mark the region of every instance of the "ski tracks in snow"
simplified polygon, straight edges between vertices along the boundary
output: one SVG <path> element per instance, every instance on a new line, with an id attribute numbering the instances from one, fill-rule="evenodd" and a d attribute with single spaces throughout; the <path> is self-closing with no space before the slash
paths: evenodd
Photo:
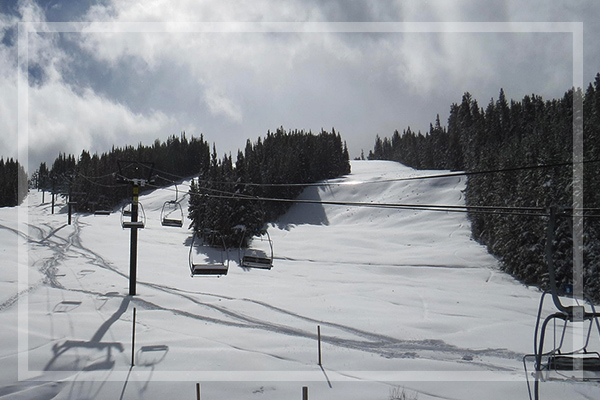
<path id="1" fill-rule="evenodd" d="M 504 349 L 476 349 L 461 348 L 436 339 L 412 340 L 404 340 L 355 328 L 350 326 L 304 316 L 255 299 L 215 296 L 227 300 L 234 300 L 255 305 L 270 312 L 292 318 L 304 326 L 308 321 L 312 326 L 319 325 L 344 332 L 348 337 L 328 335 L 320 336 L 323 342 L 337 347 L 371 353 L 387 358 L 417 358 L 443 361 L 464 362 L 469 359 L 469 365 L 476 365 L 485 369 L 500 369 L 489 362 L 475 361 L 472 357 L 489 357 L 503 359 L 520 360 L 523 355 Z M 211 311 L 216 311 L 221 314 L 223 318 L 210 317 L 198 312 L 193 312 L 167 307 L 142 299 L 136 298 L 135 302 L 148 309 L 168 311 L 181 316 L 216 324 L 249 329 L 258 329 L 292 337 L 316 340 L 317 336 L 315 332 L 304 329 L 287 324 L 275 323 L 276 318 L 271 319 L 259 318 L 219 305 L 196 300 L 195 295 L 214 296 L 210 293 L 185 293 L 177 289 L 157 284 L 142 283 L 148 286 L 186 299 Z M 264 315 L 262 310 L 259 314 Z"/>
<path id="2" fill-rule="evenodd" d="M 458 347 L 437 339 L 405 340 L 329 321 L 312 318 L 255 299 L 230 297 L 208 293 L 186 291 L 160 284 L 138 281 L 138 284 L 181 298 L 208 311 L 204 313 L 197 309 L 190 311 L 180 308 L 174 308 L 137 297 L 133 299 L 133 303 L 150 310 L 158 310 L 171 312 L 184 318 L 191 318 L 205 322 L 239 328 L 263 330 L 286 336 L 316 340 L 316 332 L 306 329 L 307 323 L 312 327 L 319 325 L 341 333 L 340 335 L 328 334 L 320 336 L 323 342 L 336 347 L 371 353 L 386 358 L 417 358 L 443 361 L 464 362 L 465 355 L 469 355 L 469 363 L 485 369 L 498 369 L 498 366 L 482 361 L 474 361 L 472 356 L 519 360 L 523 355 L 503 349 L 483 349 L 477 350 Z M 124 278 L 129 277 L 119 271 L 100 255 L 82 244 L 81 239 L 82 228 L 78 216 L 74 217 L 72 230 L 64 237 L 60 235 L 68 225 L 63 225 L 56 228 L 47 225 L 32 228 L 37 231 L 36 239 L 7 227 L 0 226 L 24 237 L 30 243 L 51 251 L 51 255 L 43 258 L 42 265 L 39 269 L 43 276 L 43 283 L 55 289 L 66 290 L 97 297 L 104 295 L 85 288 L 79 279 L 80 289 L 64 287 L 57 273 L 58 268 L 66 259 L 83 258 L 84 264 L 104 269 L 117 274 Z M 228 301 L 229 305 L 236 301 L 258 307 L 255 313 L 244 312 L 212 302 L 199 300 L 201 296 Z M 29 289 L 15 295 L 0 305 L 0 311 L 9 307 L 21 297 L 37 287 L 32 285 Z M 285 316 L 287 323 L 276 323 L 276 315 Z M 259 350 L 243 349 L 233 344 L 227 344 L 233 348 L 244 351 L 262 352 Z M 285 359 L 283 356 L 264 352 L 269 356 Z M 271 314 L 275 318 L 264 318 Z M 217 316 L 209 316 L 215 312 Z"/>

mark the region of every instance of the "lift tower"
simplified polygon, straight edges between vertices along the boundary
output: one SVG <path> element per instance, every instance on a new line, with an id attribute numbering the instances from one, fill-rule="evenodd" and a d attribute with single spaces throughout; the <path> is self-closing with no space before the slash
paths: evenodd
<path id="1" fill-rule="evenodd" d="M 136 295 L 137 267 L 137 251 L 138 229 L 144 229 L 144 221 L 139 221 L 138 217 L 139 209 L 139 189 L 151 181 L 151 179 L 154 167 L 154 163 L 134 161 L 118 161 L 119 172 L 116 178 L 118 182 L 125 183 L 129 183 L 132 187 L 131 216 L 131 221 L 122 221 L 122 227 L 127 228 L 131 230 L 130 239 L 130 271 L 129 294 L 131 296 Z"/>

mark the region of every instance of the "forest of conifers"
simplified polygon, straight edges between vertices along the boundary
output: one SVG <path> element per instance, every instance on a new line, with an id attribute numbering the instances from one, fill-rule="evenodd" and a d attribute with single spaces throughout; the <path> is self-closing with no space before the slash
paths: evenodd
<path id="1" fill-rule="evenodd" d="M 0 158 L 0 207 L 14 206 L 20 203 L 23 199 L 27 192 L 28 185 L 27 182 L 27 175 L 24 169 L 18 162 L 11 158 L 5 161 L 3 158 Z"/>
<path id="2" fill-rule="evenodd" d="M 218 159 L 216 147 L 210 146 L 203 136 L 189 139 L 183 133 L 180 137 L 172 136 L 164 143 L 157 139 L 152 146 L 113 148 L 110 152 L 92 155 L 84 150 L 77 160 L 73 155 L 59 154 L 49 169 L 43 162 L 31 178 L 35 187 L 70 198 L 79 212 L 91 212 L 97 210 L 110 210 L 131 200 L 132 190 L 130 184 L 119 182 L 120 167 L 140 161 L 138 178 L 148 178 L 148 182 L 141 190 L 151 190 L 194 177 L 189 194 L 189 214 L 194 231 L 203 236 L 210 231 L 218 231 L 230 247 L 239 245 L 243 234 L 239 227 L 243 226 L 252 233 L 260 233 L 265 227 L 266 222 L 273 221 L 288 209 L 291 203 L 267 199 L 294 199 L 302 190 L 302 185 L 324 179 L 333 178 L 350 172 L 348 151 L 339 133 L 322 131 L 318 134 L 296 130 L 288 132 L 280 128 L 253 143 L 248 139 L 244 151 L 238 151 L 235 162 L 230 154 Z"/>
<path id="3" fill-rule="evenodd" d="M 259 139 L 255 144 L 248 141 L 244 151 L 239 151 L 235 162 L 227 156 L 219 163 L 214 152 L 207 168 L 202 169 L 197 181 L 192 182 L 189 210 L 194 229 L 200 236 L 210 236 L 211 231 L 217 231 L 222 235 L 229 246 L 237 246 L 246 236 L 239 228 L 243 227 L 247 231 L 253 234 L 259 234 L 263 232 L 266 222 L 274 221 L 291 206 L 292 202 L 269 200 L 267 199 L 295 199 L 303 189 L 301 185 L 350 173 L 349 153 L 340 136 L 333 129 L 331 133 L 323 131 L 317 135 L 300 131 L 287 132 L 281 128 L 274 133 L 269 132 L 264 139 Z"/>
<path id="4" fill-rule="evenodd" d="M 525 283 L 538 285 L 547 288 L 548 278 L 545 254 L 548 219 L 547 212 L 532 212 L 547 209 L 551 206 L 563 208 L 566 215 L 583 216 L 583 283 L 585 296 L 597 303 L 600 299 L 600 73 L 585 91 L 569 89 L 561 99 L 544 100 L 538 95 L 525 96 L 521 101 L 507 100 L 502 89 L 497 100 L 492 99 L 483 109 L 469 93 L 464 94 L 460 104 L 451 104 L 447 127 L 440 125 L 439 116 L 426 134 L 416 133 L 407 128 L 402 134 L 396 131 L 391 138 L 376 138 L 374 149 L 369 152 L 368 159 L 394 160 L 417 169 L 450 170 L 466 171 L 468 176 L 465 194 L 466 204 L 472 209 L 469 213 L 473 238 L 486 246 L 500 261 L 503 269 Z M 557 220 L 553 258 L 559 287 L 573 284 L 573 231 L 571 218 L 564 217 Z M 583 168 L 583 195 L 575 192 L 575 199 L 583 199 L 583 210 L 580 204 L 573 210 L 574 194 L 574 172 Z M 583 144 L 583 160 L 576 159 L 573 165 L 574 145 Z M 575 179 L 582 174 L 575 173 Z"/>
<path id="5" fill-rule="evenodd" d="M 443 127 L 438 117 L 425 134 L 415 133 L 409 128 L 388 138 L 377 138 L 368 158 L 394 160 L 416 168 L 466 171 L 468 178 L 465 192 L 473 238 L 484 244 L 499 260 L 504 269 L 525 283 L 548 287 L 548 276 L 545 256 L 547 217 L 527 210 L 545 210 L 551 206 L 564 207 L 566 215 L 583 215 L 583 281 L 586 297 L 598 303 L 600 298 L 600 73 L 585 91 L 569 90 L 560 99 L 544 100 L 538 95 L 527 95 L 521 101 L 507 100 L 503 91 L 484 108 L 467 92 L 459 103 L 451 105 L 447 127 Z M 181 181 L 183 177 L 197 177 L 191 186 L 189 215 L 194 229 L 201 235 L 212 230 L 222 231 L 229 245 L 238 245 L 240 238 L 238 227 L 242 226 L 254 233 L 260 233 L 266 221 L 273 221 L 292 204 L 267 199 L 293 199 L 301 192 L 302 186 L 277 186 L 282 183 L 302 184 L 335 177 L 349 172 L 348 152 L 338 133 L 323 131 L 316 135 L 302 131 L 287 132 L 281 128 L 252 143 L 250 139 L 234 160 L 230 154 L 218 159 L 216 150 L 201 137 L 171 136 L 165 143 L 157 139 L 152 146 L 129 146 L 98 155 L 83 151 L 77 160 L 73 155 L 60 154 L 49 169 L 43 162 L 30 178 L 35 186 L 46 191 L 71 197 L 79 211 L 113 209 L 131 197 L 131 185 L 117 183 L 116 176 L 120 160 L 154 162 L 156 175 L 147 190 Z M 573 243 L 571 218 L 559 218 L 555 232 L 554 261 L 559 284 L 570 284 L 573 276 Z M 27 175 L 17 161 L 0 159 L 0 206 L 13 206 L 21 202 Z M 583 170 L 583 193 L 573 193 L 573 170 L 579 165 Z M 583 160 L 573 160 L 574 148 L 583 138 Z M 583 209 L 573 209 L 573 198 L 583 198 Z"/>

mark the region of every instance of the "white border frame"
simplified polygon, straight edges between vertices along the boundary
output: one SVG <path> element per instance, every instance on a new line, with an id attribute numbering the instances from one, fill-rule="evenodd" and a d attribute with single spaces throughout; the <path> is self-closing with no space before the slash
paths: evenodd
<path id="1" fill-rule="evenodd" d="M 211 32 L 234 33 L 570 33 L 573 37 L 573 87 L 583 89 L 583 22 L 360 22 L 287 22 L 283 23 L 227 22 L 188 23 L 184 22 L 82 22 L 76 23 L 54 22 L 18 22 L 18 128 L 18 160 L 23 165 L 28 166 L 29 123 L 28 68 L 28 45 L 29 33 L 47 32 L 52 33 L 196 33 Z M 321 370 L 305 371 L 152 371 L 150 376 L 145 371 L 125 370 L 103 373 L 101 378 L 105 381 L 196 381 L 278 381 L 297 382 L 322 381 L 326 378 Z M 355 381 L 359 380 L 380 381 L 516 381 L 514 374 L 498 371 L 491 372 L 469 371 L 427 371 L 427 375 L 419 371 L 328 371 L 329 381 Z M 18 302 L 18 380 L 33 379 L 41 381 L 56 381 L 48 371 L 29 371 L 28 353 L 29 349 L 28 334 L 28 296 L 20 296 Z M 583 160 L 583 119 L 573 118 L 573 208 L 583 208 L 583 165 L 579 163 Z M 573 244 L 574 262 L 573 277 L 575 296 L 581 298 L 583 291 L 583 217 L 576 217 L 573 226 Z M 18 293 L 28 288 L 29 259 L 26 239 L 18 236 Z M 26 200 L 18 210 L 18 226 L 26 226 L 28 219 L 28 204 Z M 583 115 L 583 100 L 574 95 L 573 114 Z M 583 327 L 581 332 L 574 332 L 573 338 L 574 348 L 580 348 L 584 341 Z M 101 377 L 88 372 L 91 381 Z"/>

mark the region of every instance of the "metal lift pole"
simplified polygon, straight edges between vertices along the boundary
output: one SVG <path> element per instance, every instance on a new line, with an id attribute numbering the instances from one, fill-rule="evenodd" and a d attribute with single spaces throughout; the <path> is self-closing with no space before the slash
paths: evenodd
<path id="1" fill-rule="evenodd" d="M 72 190 L 71 183 L 69 183 L 68 203 L 68 225 L 71 225 L 72 221 L 72 201 L 71 203 Z"/>
<path id="2" fill-rule="evenodd" d="M 138 221 L 139 211 L 139 188 L 144 186 L 148 182 L 154 182 L 151 180 L 154 163 L 148 163 L 136 161 L 118 161 L 119 172 L 116 176 L 119 182 L 132 184 L 131 222 L 122 221 L 123 228 L 131 229 L 130 240 L 130 266 L 129 289 L 129 295 L 132 296 L 136 295 L 137 272 L 137 251 L 138 229 L 144 228 L 145 220 L 145 216 L 142 222 Z M 147 178 L 140 178 L 140 171 L 142 167 L 148 169 Z"/>
<path id="3" fill-rule="evenodd" d="M 131 228 L 130 243 L 130 271 L 129 294 L 130 296 L 136 295 L 137 265 L 137 242 L 138 236 L 137 227 L 133 224 Z M 133 194 L 131 212 L 131 222 L 138 222 L 138 207 L 139 185 L 135 183 L 133 185 Z"/>

